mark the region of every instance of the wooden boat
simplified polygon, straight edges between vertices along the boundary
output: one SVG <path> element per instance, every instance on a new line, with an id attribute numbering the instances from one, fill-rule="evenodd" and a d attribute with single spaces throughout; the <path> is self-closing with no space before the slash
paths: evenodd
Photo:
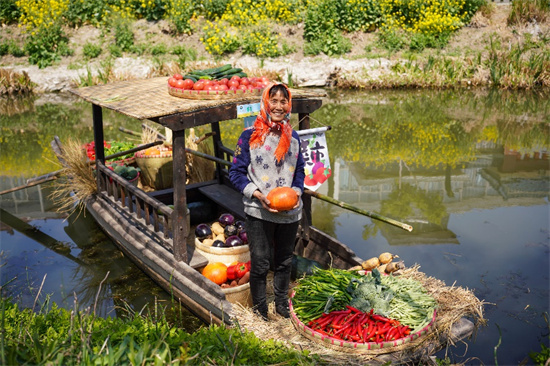
<path id="1" fill-rule="evenodd" d="M 132 261 L 168 292 L 173 293 L 195 315 L 208 322 L 230 324 L 233 318 L 232 303 L 228 301 L 220 287 L 201 275 L 200 271 L 209 261 L 193 246 L 194 236 L 190 228 L 190 218 L 193 214 L 193 209 L 188 213 L 187 208 L 195 203 L 209 202 L 216 210 L 215 215 L 228 212 L 241 219 L 245 217 L 241 194 L 234 189 L 228 179 L 228 163 L 232 157 L 232 150 L 224 145 L 220 138 L 220 122 L 237 119 L 237 109 L 241 106 L 259 102 L 260 94 L 242 95 L 232 99 L 186 99 L 168 95 L 166 78 L 154 78 L 76 89 L 71 92 L 92 103 L 94 139 L 96 146 L 102 146 L 104 138 L 102 109 L 107 108 L 141 120 L 147 119 L 171 130 L 173 142 L 173 188 L 146 192 L 130 184 L 105 166 L 105 157 L 102 149 L 96 150 L 97 192 L 85 202 L 87 209 L 103 229 Z M 347 268 L 358 265 L 363 261 L 344 244 L 311 225 L 311 197 L 304 196 L 305 215 L 297 237 L 296 254 L 326 267 L 330 264 L 337 268 Z M 185 129 L 210 124 L 213 134 L 214 156 L 209 158 L 216 161 L 216 176 L 214 180 L 193 184 L 186 184 L 185 160 L 186 156 Z M 293 90 L 293 114 L 298 114 L 300 121 L 300 129 L 309 129 L 309 114 L 321 106 L 323 93 Z M 58 154 L 62 148 L 57 138 L 51 145 Z"/>
<path id="2" fill-rule="evenodd" d="M 162 287 L 176 298 L 198 317 L 209 323 L 231 324 L 235 316 L 233 305 L 219 286 L 202 276 L 200 271 L 209 261 L 196 249 L 189 219 L 194 215 L 193 207 L 214 206 L 214 215 L 228 212 L 241 219 L 245 216 L 241 193 L 234 189 L 228 178 L 228 167 L 234 151 L 222 144 L 219 123 L 238 118 L 238 108 L 259 102 L 260 94 L 244 94 L 232 99 L 187 99 L 168 95 L 166 78 L 157 78 L 81 88 L 71 92 L 92 104 L 95 147 L 103 145 L 104 136 L 102 108 L 107 108 L 140 120 L 148 120 L 171 130 L 173 147 L 173 188 L 146 192 L 123 179 L 105 166 L 104 149 L 96 149 L 97 192 L 86 201 L 87 209 L 103 229 L 113 240 L 125 255 Z M 295 255 L 316 262 L 321 266 L 345 269 L 359 265 L 364 261 L 343 243 L 314 227 L 311 220 L 311 199 L 319 195 L 303 195 L 304 205 L 304 214 L 296 240 Z M 214 156 L 207 157 L 216 163 L 215 179 L 193 184 L 186 184 L 186 146 L 185 129 L 209 124 L 213 133 Z M 292 113 L 299 116 L 299 130 L 309 129 L 309 114 L 321 107 L 324 94 L 310 91 L 293 90 Z M 458 340 L 471 334 L 475 325 L 463 317 L 453 329 L 453 339 Z M 57 138 L 51 144 L 58 155 L 62 149 Z"/>

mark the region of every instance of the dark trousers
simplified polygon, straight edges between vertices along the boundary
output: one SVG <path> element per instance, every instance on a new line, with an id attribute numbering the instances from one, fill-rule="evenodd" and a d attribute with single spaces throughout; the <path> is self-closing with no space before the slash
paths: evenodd
<path id="1" fill-rule="evenodd" d="M 273 252 L 273 270 L 274 274 L 273 287 L 276 305 L 285 305 L 288 301 L 288 293 L 293 254 L 298 226 L 299 222 L 287 224 L 278 224 L 247 216 L 245 225 L 249 242 L 251 259 L 250 280 L 250 288 L 254 307 L 261 313 L 267 314 L 266 287 L 267 279 L 267 275 L 270 268 L 270 260 Z"/>

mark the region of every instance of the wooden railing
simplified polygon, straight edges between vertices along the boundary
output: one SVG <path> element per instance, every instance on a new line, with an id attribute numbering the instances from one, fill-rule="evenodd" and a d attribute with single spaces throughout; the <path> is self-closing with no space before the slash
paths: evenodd
<path id="1" fill-rule="evenodd" d="M 99 180 L 99 191 L 103 191 L 122 207 L 131 213 L 135 213 L 138 219 L 143 219 L 147 225 L 151 225 L 155 233 L 162 233 L 164 239 L 168 239 L 172 237 L 172 219 L 173 209 L 159 201 L 149 196 L 140 189 L 134 186 L 128 181 L 112 171 L 100 162 L 98 162 Z"/>

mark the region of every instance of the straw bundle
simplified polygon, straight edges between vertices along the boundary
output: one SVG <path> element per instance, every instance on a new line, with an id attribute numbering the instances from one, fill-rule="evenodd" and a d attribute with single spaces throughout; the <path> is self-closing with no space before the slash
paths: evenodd
<path id="1" fill-rule="evenodd" d="M 60 181 L 56 184 L 53 192 L 51 193 L 50 198 L 55 202 L 58 207 L 57 212 L 70 214 L 76 210 L 80 213 L 85 207 L 86 200 L 96 192 L 97 186 L 92 167 L 87 161 L 86 152 L 82 147 L 83 143 L 77 140 L 69 139 L 63 147 L 60 158 L 64 160 L 66 164 L 64 171 L 66 179 Z"/>
<path id="2" fill-rule="evenodd" d="M 474 319 L 475 327 L 487 324 L 483 316 L 483 307 L 486 303 L 478 299 L 470 290 L 454 286 L 446 286 L 444 282 L 426 275 L 419 271 L 418 265 L 400 271 L 400 275 L 406 278 L 412 278 L 422 283 L 426 289 L 438 302 L 437 318 L 434 330 L 428 334 L 408 343 L 396 347 L 365 351 L 354 351 L 350 349 L 342 349 L 330 348 L 328 344 L 322 344 L 311 340 L 298 333 L 291 321 L 275 315 L 273 301 L 269 305 L 269 322 L 262 321 L 251 309 L 235 304 L 233 308 L 240 326 L 252 332 L 262 340 L 272 339 L 286 343 L 290 347 L 302 350 L 307 350 L 318 355 L 329 364 L 340 365 L 352 365 L 381 364 L 388 361 L 390 356 L 393 363 L 398 360 L 405 362 L 413 356 L 425 359 L 437 351 L 441 336 L 447 338 L 447 344 L 442 346 L 454 345 L 451 335 L 451 328 L 461 317 L 469 317 Z M 268 301 L 274 299 L 268 293 Z"/>
<path id="3" fill-rule="evenodd" d="M 186 168 L 188 183 L 204 182 L 213 179 L 214 175 L 214 163 L 208 160 L 189 153 L 186 154 Z M 195 131 L 192 127 L 186 140 L 186 147 L 212 156 L 212 149 L 205 139 L 200 139 L 195 135 Z"/>

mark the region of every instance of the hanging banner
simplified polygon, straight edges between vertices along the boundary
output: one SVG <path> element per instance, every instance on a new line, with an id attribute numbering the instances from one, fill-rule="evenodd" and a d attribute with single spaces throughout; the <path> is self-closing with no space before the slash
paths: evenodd
<path id="1" fill-rule="evenodd" d="M 310 190 L 315 191 L 330 177 L 332 173 L 330 165 L 328 150 L 326 140 L 325 131 L 331 128 L 329 127 L 323 127 L 314 129 L 297 131 L 300 136 L 301 142 L 301 150 L 305 163 L 305 177 L 304 186 Z"/>

